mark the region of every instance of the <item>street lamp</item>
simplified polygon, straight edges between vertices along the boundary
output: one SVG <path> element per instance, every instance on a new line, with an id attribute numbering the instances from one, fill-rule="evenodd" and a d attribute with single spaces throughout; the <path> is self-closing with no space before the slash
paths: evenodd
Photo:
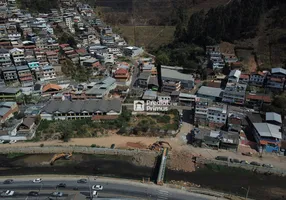
<path id="1" fill-rule="evenodd" d="M 247 200 L 250 189 L 250 187 L 249 185 L 247 189 L 243 187 L 240 187 L 246 191 L 246 195 L 245 200 Z"/>

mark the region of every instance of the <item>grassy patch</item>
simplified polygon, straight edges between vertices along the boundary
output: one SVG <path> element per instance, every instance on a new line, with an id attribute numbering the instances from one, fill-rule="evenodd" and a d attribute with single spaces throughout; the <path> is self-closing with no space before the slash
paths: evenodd
<path id="1" fill-rule="evenodd" d="M 11 159 L 22 156 L 27 155 L 24 153 L 9 153 L 8 155 L 7 153 L 7 158 Z"/>

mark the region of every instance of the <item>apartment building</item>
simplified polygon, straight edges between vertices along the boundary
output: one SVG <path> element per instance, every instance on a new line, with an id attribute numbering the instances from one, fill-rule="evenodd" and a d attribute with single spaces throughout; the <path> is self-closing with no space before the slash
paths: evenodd
<path id="1" fill-rule="evenodd" d="M 169 69 L 163 68 L 161 69 L 162 85 L 162 91 L 167 92 L 178 91 L 181 89 L 189 90 L 193 89 L 194 85 L 194 79 L 192 75 L 188 74 L 184 74 L 179 72 L 180 71 Z"/>
<path id="2" fill-rule="evenodd" d="M 50 51 L 46 52 L 46 54 L 48 61 L 51 65 L 56 64 L 58 64 L 59 61 L 58 52 L 54 51 Z"/>
<path id="3" fill-rule="evenodd" d="M 25 62 L 25 57 L 24 50 L 22 49 L 16 48 L 14 48 L 10 50 L 10 53 L 13 59 L 14 64 L 17 66 L 24 65 L 26 61 Z"/>
<path id="4" fill-rule="evenodd" d="M 31 60 L 27 62 L 27 64 L 30 69 L 30 70 L 35 71 L 35 70 L 39 70 L 40 64 L 36 59 L 32 60 Z"/>
<path id="5" fill-rule="evenodd" d="M 20 82 L 23 87 L 26 87 L 33 86 L 33 76 L 30 70 L 30 68 L 26 65 L 22 65 L 24 66 L 16 66 L 18 77 Z"/>
<path id="6" fill-rule="evenodd" d="M 268 72 L 266 71 L 262 72 L 260 71 L 258 72 L 254 72 L 250 74 L 250 76 L 249 83 L 253 85 L 259 86 L 263 86 L 266 82 L 266 78 L 268 74 Z"/>
<path id="7" fill-rule="evenodd" d="M 267 77 L 267 82 L 266 86 L 273 89 L 283 90 L 284 89 L 286 74 L 286 70 L 282 68 L 272 68 L 271 71 L 271 75 Z"/>
<path id="8" fill-rule="evenodd" d="M 10 84 L 17 83 L 18 81 L 18 76 L 17 72 L 16 67 L 13 66 L 9 67 L 2 68 L 2 71 L 1 69 L 3 77 L 6 83 L 6 84 Z"/>
<path id="9" fill-rule="evenodd" d="M 130 47 L 132 46 L 123 48 L 123 54 L 128 57 L 134 57 L 138 56 L 144 52 L 144 50 L 142 48 L 138 47 Z"/>
<path id="10" fill-rule="evenodd" d="M 209 107 L 208 106 L 207 118 L 209 125 L 210 126 L 221 127 L 226 124 L 227 120 L 227 114 L 228 116 L 227 109 L 227 105 L 223 104 L 214 104 Z"/>
<path id="11" fill-rule="evenodd" d="M 194 117 L 195 124 L 208 126 L 215 127 L 221 127 L 226 124 L 228 115 L 228 108 L 226 104 L 213 103 L 210 99 L 200 98 L 200 100 L 195 103 L 195 119 Z"/>
<path id="12" fill-rule="evenodd" d="M 45 65 L 45 66 L 40 67 L 39 71 L 35 73 L 37 73 L 37 78 L 38 80 L 43 81 L 52 80 L 56 78 L 56 74 L 54 69 L 53 66 L 49 65 Z"/>
<path id="13" fill-rule="evenodd" d="M 243 83 L 240 83 L 241 71 L 239 70 L 232 70 L 229 75 L 227 84 L 223 94 L 223 98 L 222 101 L 228 103 L 242 105 L 245 103 L 245 99 L 247 84 Z"/>
<path id="14" fill-rule="evenodd" d="M 12 64 L 10 57 L 10 54 L 8 50 L 3 48 L 0 48 L 0 67 L 3 68 L 1 67 L 11 66 Z"/>
<path id="15" fill-rule="evenodd" d="M 235 104 L 242 105 L 245 103 L 245 99 L 246 93 L 247 84 L 233 83 L 227 83 L 227 85 L 225 89 L 223 94 L 223 98 L 222 101 L 226 103 L 230 103 Z"/>

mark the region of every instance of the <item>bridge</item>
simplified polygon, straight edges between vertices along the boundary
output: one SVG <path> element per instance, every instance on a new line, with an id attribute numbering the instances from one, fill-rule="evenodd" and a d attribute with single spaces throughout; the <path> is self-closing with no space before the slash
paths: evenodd
<path id="1" fill-rule="evenodd" d="M 168 153 L 168 149 L 166 146 L 163 150 L 162 155 L 160 166 L 158 175 L 157 180 L 157 184 L 159 185 L 163 185 L 164 181 L 164 179 L 166 167 Z"/>

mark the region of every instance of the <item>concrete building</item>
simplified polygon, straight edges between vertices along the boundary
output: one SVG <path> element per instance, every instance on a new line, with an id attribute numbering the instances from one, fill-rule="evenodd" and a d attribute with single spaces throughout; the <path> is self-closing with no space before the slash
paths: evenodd
<path id="1" fill-rule="evenodd" d="M 8 84 L 18 83 L 18 76 L 17 72 L 16 67 L 12 66 L 13 67 L 8 67 L 2 68 L 2 71 L 1 69 L 3 77 L 7 85 Z"/>
<path id="2" fill-rule="evenodd" d="M 23 65 L 25 64 L 25 58 L 24 51 L 23 49 L 13 48 L 14 49 L 10 50 L 10 53 L 13 59 L 13 61 L 16 66 Z"/>
<path id="3" fill-rule="evenodd" d="M 19 80 L 22 86 L 25 87 L 33 86 L 33 76 L 31 72 L 29 67 L 26 65 L 22 65 L 24 66 L 18 66 L 16 67 Z"/>
<path id="4" fill-rule="evenodd" d="M 10 57 L 10 54 L 8 50 L 3 48 L 0 48 L 0 65 L 1 69 L 3 67 L 11 66 L 12 64 Z"/>
<path id="5" fill-rule="evenodd" d="M 123 48 L 123 55 L 129 57 L 135 57 L 141 55 L 144 51 L 143 49 L 139 47 L 134 47 L 131 46 Z"/>
<path id="6" fill-rule="evenodd" d="M 262 86 L 265 84 L 266 80 L 266 79 L 268 72 L 254 72 L 250 74 L 250 78 L 249 83 L 253 85 Z"/>
<path id="7" fill-rule="evenodd" d="M 281 90 L 285 89 L 284 88 L 286 75 L 286 70 L 282 68 L 272 68 L 271 71 L 271 75 L 267 77 L 267 84 L 266 86 L 270 88 Z"/>
<path id="8" fill-rule="evenodd" d="M 258 146 L 262 147 L 262 150 L 264 150 L 267 152 L 274 152 L 272 151 L 278 152 L 282 137 L 281 128 L 280 126 L 275 125 L 268 123 L 255 123 L 254 122 L 252 131 L 255 141 L 257 142 Z"/>
<path id="9" fill-rule="evenodd" d="M 239 83 L 239 80 L 241 75 L 241 71 L 239 70 L 232 70 L 229 75 L 227 84 L 223 94 L 223 98 L 222 101 L 228 103 L 236 104 L 240 105 L 244 105 L 245 101 L 245 97 L 246 93 L 247 84 L 241 83 Z"/>
<path id="10" fill-rule="evenodd" d="M 21 96 L 21 94 L 22 94 L 20 89 L 16 88 L 0 87 L 0 100 L 3 101 L 16 101 L 17 98 Z"/>
<path id="11" fill-rule="evenodd" d="M 44 65 L 46 66 L 40 67 L 39 71 L 37 71 L 37 79 L 41 81 L 43 81 L 52 80 L 56 78 L 56 74 L 54 69 L 53 66 L 49 65 Z"/>
<path id="12" fill-rule="evenodd" d="M 185 74 L 178 72 L 179 71 L 163 68 L 161 69 L 162 85 L 162 91 L 170 92 L 174 91 L 178 91 L 180 89 L 184 89 L 189 90 L 193 89 L 194 85 L 194 80 L 193 76 L 189 74 Z"/>
<path id="13" fill-rule="evenodd" d="M 197 97 L 203 98 L 207 98 L 213 101 L 221 101 L 223 96 L 223 90 L 221 88 L 217 88 L 211 87 L 204 86 L 200 87 L 200 88 L 197 93 Z"/>
<path id="14" fill-rule="evenodd" d="M 209 125 L 209 126 L 220 127 L 224 126 L 226 124 L 227 120 L 228 112 L 227 105 L 223 104 L 213 104 L 212 106 L 208 107 L 207 118 Z"/>

